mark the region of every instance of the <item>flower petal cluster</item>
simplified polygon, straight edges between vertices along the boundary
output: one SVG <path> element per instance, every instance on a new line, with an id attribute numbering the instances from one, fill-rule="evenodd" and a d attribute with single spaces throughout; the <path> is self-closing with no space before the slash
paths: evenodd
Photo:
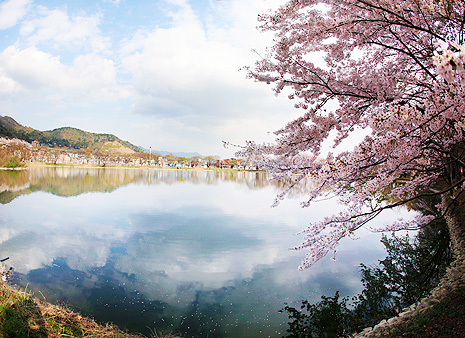
<path id="1" fill-rule="evenodd" d="M 10 139 L 0 137 L 0 147 L 5 149 L 16 148 L 24 148 L 28 149 L 32 147 L 31 144 L 23 140 L 17 139 L 16 138 Z"/>
<path id="2" fill-rule="evenodd" d="M 345 208 L 342 212 L 311 224 L 304 232 L 305 240 L 298 248 L 310 248 L 301 268 L 309 267 L 326 254 L 334 250 L 341 239 L 351 235 L 385 210 L 405 206 L 425 198 L 447 195 L 452 199 L 463 193 L 465 161 L 464 115 L 465 103 L 465 34 L 464 2 L 448 0 L 290 0 L 276 12 L 260 16 L 262 30 L 275 32 L 275 40 L 264 59 L 258 61 L 254 68 L 249 68 L 249 77 L 257 81 L 273 84 L 277 95 L 285 89 L 293 91 L 288 97 L 295 102 L 295 107 L 303 111 L 302 115 L 276 132 L 276 142 L 269 144 L 246 143 L 238 155 L 250 157 L 262 168 L 272 173 L 275 179 L 293 177 L 295 185 L 305 178 L 311 178 L 316 184 L 303 204 L 304 208 L 320 198 L 336 197 Z M 335 148 L 362 129 L 366 136 L 351 150 L 335 154 L 322 154 L 322 144 L 330 140 Z M 389 225 L 382 225 L 376 228 L 385 231 L 424 227 L 434 219 L 430 216 L 420 215 L 412 220 L 401 220 Z M 290 187 L 277 197 L 276 205 L 286 194 Z"/>

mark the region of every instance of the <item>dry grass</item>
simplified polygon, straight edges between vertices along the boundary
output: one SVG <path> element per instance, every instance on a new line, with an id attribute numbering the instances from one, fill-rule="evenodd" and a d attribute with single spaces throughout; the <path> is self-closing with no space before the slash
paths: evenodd
<path id="1" fill-rule="evenodd" d="M 128 338 L 145 337 L 141 335 L 124 332 L 114 325 L 110 324 L 101 325 L 88 318 L 81 315 L 64 306 L 56 306 L 36 299 L 26 292 L 14 289 L 3 281 L 0 281 L 0 338 L 18 338 L 25 337 L 40 338 L 71 337 L 114 338 Z M 179 337 L 170 335 L 160 336 L 154 334 L 154 337 L 175 338 Z"/>

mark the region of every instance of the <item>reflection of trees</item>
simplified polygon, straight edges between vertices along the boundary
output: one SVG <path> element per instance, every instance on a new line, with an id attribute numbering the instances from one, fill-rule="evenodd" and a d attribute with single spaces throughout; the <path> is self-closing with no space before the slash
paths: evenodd
<path id="1" fill-rule="evenodd" d="M 29 178 L 28 172 L 24 170 L 18 171 L 16 170 L 12 171 L 8 171 L 0 170 L 0 192 L 7 191 L 16 191 L 21 190 L 25 188 L 29 185 Z"/>
<path id="2" fill-rule="evenodd" d="M 31 192 L 29 189 L 29 177 L 28 172 L 24 170 L 18 171 L 6 171 L 0 170 L 0 204 L 6 204 L 10 202 L 15 198 L 20 195 L 26 194 Z"/>
<path id="3" fill-rule="evenodd" d="M 10 202 L 18 196 L 38 191 L 46 191 L 59 196 L 75 196 L 83 193 L 99 191 L 109 192 L 114 190 L 120 186 L 139 181 L 141 177 L 136 171 L 83 168 L 49 167 L 51 168 L 31 168 L 26 171 L 17 172 L 5 171 L 0 172 L 0 203 L 5 204 Z"/>
<path id="4" fill-rule="evenodd" d="M 109 192 L 128 184 L 135 183 L 151 185 L 156 184 L 176 184 L 186 182 L 193 184 L 201 184 L 214 185 L 223 182 L 234 182 L 252 190 L 274 187 L 278 191 L 290 182 L 269 180 L 266 173 L 260 172 L 249 172 L 167 169 L 97 168 L 47 167 L 38 167 L 23 171 L 0 171 L 0 203 L 4 204 L 9 202 L 18 196 L 37 191 L 46 191 L 59 196 L 73 196 L 89 192 Z M 308 183 L 304 182 L 292 189 L 291 195 L 300 195 L 308 191 Z"/>
<path id="5" fill-rule="evenodd" d="M 434 225 L 430 225 L 422 229 L 413 240 L 407 235 L 398 238 L 394 234 L 391 238 L 385 237 L 381 240 L 385 247 L 387 255 L 385 259 L 379 261 L 377 265 L 368 266 L 360 264 L 361 277 L 364 288 L 360 294 L 351 298 L 345 297 L 339 300 L 339 291 L 332 297 L 322 296 L 320 302 L 313 304 L 306 300 L 297 308 L 287 305 L 280 311 L 287 313 L 290 320 L 287 338 L 298 337 L 345 337 L 349 334 L 359 332 L 366 327 L 372 327 L 381 321 L 397 315 L 400 309 L 404 309 L 426 297 L 440 282 L 453 258 L 449 232 L 444 219 L 436 219 Z M 424 336 L 420 333 L 417 337 Z"/>

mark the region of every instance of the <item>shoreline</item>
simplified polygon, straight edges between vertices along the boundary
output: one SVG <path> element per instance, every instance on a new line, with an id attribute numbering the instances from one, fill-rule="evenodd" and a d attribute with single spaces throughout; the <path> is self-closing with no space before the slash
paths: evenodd
<path id="1" fill-rule="evenodd" d="M 12 168 L 4 167 L 0 167 L 0 170 L 9 171 L 17 171 L 26 170 L 29 168 L 25 167 L 20 167 Z"/>
<path id="2" fill-rule="evenodd" d="M 148 338 L 140 333 L 130 332 L 122 329 L 110 322 L 102 323 L 95 322 L 92 318 L 82 315 L 78 312 L 66 306 L 51 304 L 45 300 L 41 300 L 26 290 L 10 285 L 4 279 L 0 281 L 0 305 L 9 310 L 0 314 L 0 336 L 6 332 L 15 336 L 39 336 L 48 335 L 52 336 L 81 337 L 103 337 L 136 338 Z M 179 335 L 167 334 L 162 334 L 159 338 L 181 338 Z M 0 266 L 0 274 L 3 278 L 6 275 L 3 266 Z"/>
<path id="3" fill-rule="evenodd" d="M 68 168 L 78 168 L 101 169 L 118 169 L 141 170 L 184 170 L 207 171 L 237 172 L 264 172 L 264 170 L 254 170 L 222 168 L 207 168 L 175 167 L 169 167 L 147 166 L 123 166 L 101 165 L 100 166 L 84 164 L 70 164 L 64 163 L 56 164 L 36 162 L 27 163 L 24 167 L 11 168 L 5 167 L 0 167 L 0 170 L 11 171 L 16 171 L 27 170 L 31 167 L 37 167 Z"/>

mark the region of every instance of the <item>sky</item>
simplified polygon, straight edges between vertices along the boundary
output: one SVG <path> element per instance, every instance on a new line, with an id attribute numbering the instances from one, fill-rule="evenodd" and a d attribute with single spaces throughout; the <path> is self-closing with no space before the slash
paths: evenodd
<path id="1" fill-rule="evenodd" d="M 19 123 L 40 130 L 49 130 L 67 126 L 100 133 L 110 133 L 136 145 L 155 150 L 175 152 L 197 152 L 204 156 L 215 155 L 225 158 L 234 156 L 235 148 L 224 148 L 222 141 L 243 145 L 246 140 L 272 141 L 274 132 L 297 115 L 292 102 L 285 97 L 276 97 L 270 86 L 247 79 L 242 67 L 252 66 L 271 44 L 273 36 L 258 31 L 257 16 L 283 4 L 284 0 L 79 0 L 72 1 L 51 0 L 0 0 L 0 115 L 13 117 Z"/>

